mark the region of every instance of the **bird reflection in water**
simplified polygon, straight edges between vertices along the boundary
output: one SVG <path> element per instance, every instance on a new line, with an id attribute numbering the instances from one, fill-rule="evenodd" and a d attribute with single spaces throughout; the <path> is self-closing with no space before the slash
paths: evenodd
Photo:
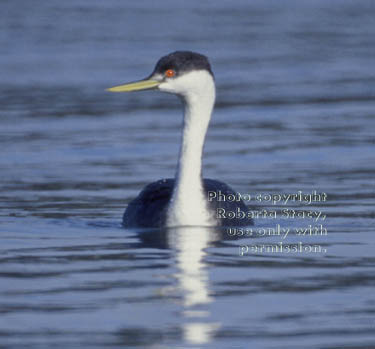
<path id="1" fill-rule="evenodd" d="M 207 265 L 205 261 L 206 254 L 206 250 L 209 246 L 217 237 L 217 232 L 214 228 L 202 227 L 179 227 L 167 230 L 168 245 L 175 250 L 175 254 L 177 271 L 174 276 L 177 280 L 178 290 L 182 293 L 183 315 L 186 319 L 183 329 L 184 338 L 186 342 L 198 344 L 209 343 L 216 330 L 220 328 L 220 324 L 209 320 L 211 315 L 207 305 L 212 301 L 212 297 L 210 296 L 209 277 Z"/>
<path id="2" fill-rule="evenodd" d="M 182 330 L 184 339 L 187 343 L 196 344 L 210 343 L 213 336 L 220 327 L 220 323 L 213 320 L 210 312 L 209 305 L 213 300 L 211 294 L 208 265 L 206 260 L 207 254 L 207 249 L 225 238 L 224 229 L 216 227 L 196 227 L 187 226 L 164 229 L 152 230 L 145 230 L 137 234 L 141 241 L 141 247 L 146 248 L 171 249 L 173 253 L 172 258 L 174 258 L 176 269 L 175 273 L 171 276 L 175 281 L 175 286 L 168 286 L 158 290 L 159 293 L 168 298 L 178 299 L 182 307 L 181 312 L 181 316 L 185 319 Z"/>

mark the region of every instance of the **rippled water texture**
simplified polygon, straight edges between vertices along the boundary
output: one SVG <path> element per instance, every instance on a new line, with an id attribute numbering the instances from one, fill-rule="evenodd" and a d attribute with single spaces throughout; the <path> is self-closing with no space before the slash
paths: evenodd
<path id="1" fill-rule="evenodd" d="M 306 1 L 207 1 L 203 2 L 149 1 L 3 1 L 0 5 L 0 348 L 11 348 L 317 348 L 375 348 L 374 162 L 375 90 L 375 5 L 373 1 Z M 148 182 L 174 175 L 180 137 L 181 105 L 176 97 L 155 92 L 110 95 L 104 88 L 148 76 L 159 57 L 180 48 L 205 53 L 211 61 L 217 84 L 217 102 L 205 147 L 204 176 L 228 182 L 238 193 L 253 195 L 249 203 L 258 214 L 252 231 L 187 228 L 150 232 L 122 229 L 121 219 L 124 208 Z M 288 194 L 297 192 L 327 194 L 327 199 L 308 202 L 267 200 L 267 194 Z M 312 211 L 311 217 L 291 217 L 291 210 Z M 255 200 L 258 193 L 264 200 Z"/>

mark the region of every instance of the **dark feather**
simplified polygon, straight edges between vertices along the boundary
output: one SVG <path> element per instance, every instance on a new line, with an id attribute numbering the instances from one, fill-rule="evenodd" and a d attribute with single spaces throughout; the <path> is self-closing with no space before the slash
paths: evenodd
<path id="1" fill-rule="evenodd" d="M 126 227 L 142 227 L 153 228 L 165 226 L 168 206 L 170 200 L 172 196 L 175 180 L 170 178 L 154 182 L 146 186 L 140 193 L 137 198 L 130 202 L 123 216 L 123 225 Z M 238 209 L 245 213 L 249 212 L 249 209 L 242 200 L 233 202 L 227 201 L 220 201 L 216 200 L 208 201 L 208 192 L 222 192 L 227 198 L 229 194 L 236 195 L 236 192 L 232 190 L 229 186 L 222 182 L 211 179 L 203 179 L 204 187 L 209 207 L 214 213 L 215 217 L 217 216 L 217 209 L 222 208 L 228 211 L 235 211 Z M 247 226 L 253 224 L 252 218 L 218 218 L 218 225 L 227 227 L 236 226 Z"/>

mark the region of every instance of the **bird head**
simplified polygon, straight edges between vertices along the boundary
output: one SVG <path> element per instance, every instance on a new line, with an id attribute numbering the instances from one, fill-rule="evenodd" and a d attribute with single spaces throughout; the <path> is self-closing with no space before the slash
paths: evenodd
<path id="1" fill-rule="evenodd" d="M 188 51 L 177 51 L 163 57 L 159 60 L 150 76 L 145 79 L 109 88 L 108 91 L 115 92 L 128 92 L 154 89 L 178 95 L 186 99 L 196 96 L 202 96 L 215 90 L 214 78 L 209 61 L 204 55 Z"/>

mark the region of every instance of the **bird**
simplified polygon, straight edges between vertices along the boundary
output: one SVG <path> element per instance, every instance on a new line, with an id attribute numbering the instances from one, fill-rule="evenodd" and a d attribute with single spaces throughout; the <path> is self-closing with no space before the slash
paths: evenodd
<path id="1" fill-rule="evenodd" d="M 207 57 L 199 53 L 188 51 L 175 51 L 159 59 L 152 73 L 145 79 L 120 85 L 106 89 L 111 92 L 128 92 L 146 90 L 156 90 L 177 95 L 182 101 L 184 113 L 183 118 L 181 142 L 176 172 L 174 178 L 161 179 L 146 186 L 135 199 L 129 203 L 124 213 L 122 223 L 125 228 L 153 228 L 189 226 L 220 227 L 248 226 L 253 224 L 250 210 L 239 195 L 226 184 L 220 181 L 202 177 L 202 158 L 205 139 L 206 134 L 213 110 L 216 96 L 214 75 Z"/>

